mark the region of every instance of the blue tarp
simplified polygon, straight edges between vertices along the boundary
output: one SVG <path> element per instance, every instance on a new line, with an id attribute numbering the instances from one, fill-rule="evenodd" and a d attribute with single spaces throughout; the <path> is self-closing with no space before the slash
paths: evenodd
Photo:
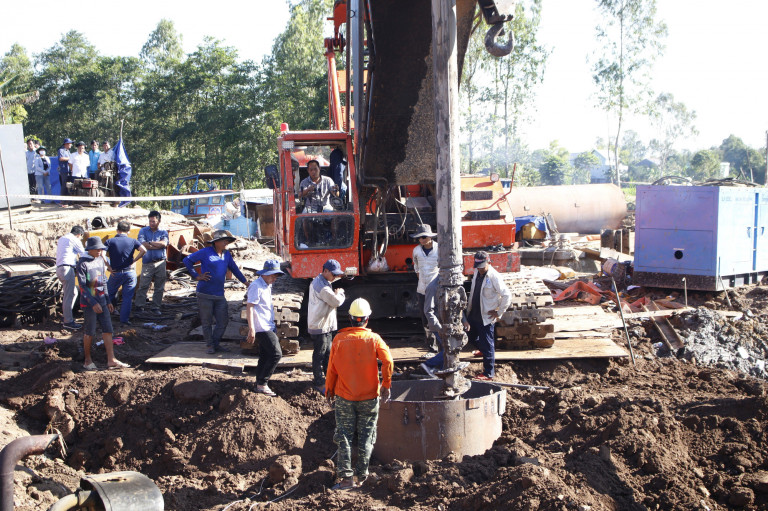
<path id="1" fill-rule="evenodd" d="M 549 233 L 545 219 L 541 216 L 529 215 L 527 216 L 523 216 L 515 217 L 516 231 L 520 232 L 523 226 L 529 223 L 533 223 L 538 230 L 546 233 L 547 237 L 551 234 Z"/>

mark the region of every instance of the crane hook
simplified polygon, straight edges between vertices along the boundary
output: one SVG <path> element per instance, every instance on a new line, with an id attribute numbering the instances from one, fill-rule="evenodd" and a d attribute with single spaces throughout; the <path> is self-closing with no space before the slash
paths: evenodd
<path id="1" fill-rule="evenodd" d="M 513 49 L 514 45 L 514 33 L 510 29 L 508 41 L 504 44 L 500 44 L 497 40 L 497 37 L 504 34 L 504 22 L 492 24 L 484 39 L 486 49 L 490 54 L 496 57 L 503 57 L 509 55 Z"/>

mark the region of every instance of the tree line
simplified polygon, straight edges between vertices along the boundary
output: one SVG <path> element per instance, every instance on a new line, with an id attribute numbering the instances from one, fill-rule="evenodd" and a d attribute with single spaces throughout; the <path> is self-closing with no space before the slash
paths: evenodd
<path id="1" fill-rule="evenodd" d="M 260 62 L 242 61 L 236 49 L 210 37 L 204 40 L 193 53 L 184 55 L 180 36 L 171 20 L 161 20 L 148 38 L 138 57 L 103 56 L 81 32 L 69 31 L 54 45 L 31 58 L 23 46 L 15 43 L 0 61 L 0 85 L 13 76 L 13 82 L 0 91 L 6 98 L 24 91 L 38 91 L 39 99 L 31 103 L 9 105 L 5 112 L 7 123 L 23 123 L 25 135 L 39 138 L 52 152 L 66 137 L 84 141 L 109 139 L 114 146 L 124 119 L 123 138 L 134 169 L 132 184 L 135 195 L 158 195 L 172 192 L 176 177 L 202 172 L 235 172 L 237 186 L 263 187 L 263 167 L 277 161 L 276 140 L 281 122 L 288 122 L 292 129 L 316 129 L 328 126 L 323 48 L 323 21 L 332 8 L 333 0 L 304 0 L 294 4 L 288 25 L 274 42 L 271 53 Z"/>
<path id="2" fill-rule="evenodd" d="M 259 62 L 239 59 L 237 50 L 216 39 L 206 38 L 193 53 L 183 54 L 180 36 L 171 20 L 161 20 L 136 58 L 102 56 L 81 32 L 69 31 L 53 46 L 32 57 L 17 43 L 0 59 L 0 98 L 18 98 L 4 103 L 5 122 L 23 123 L 25 135 L 38 137 L 52 152 L 65 137 L 86 141 L 107 139 L 114 143 L 124 119 L 123 139 L 134 168 L 133 187 L 135 195 L 170 194 L 176 177 L 204 171 L 235 172 L 237 186 L 263 187 L 263 168 L 277 159 L 276 142 L 281 122 L 287 122 L 292 129 L 322 129 L 328 126 L 327 98 L 323 39 L 325 18 L 330 14 L 334 0 L 299 0 L 290 4 L 291 16 L 284 31 L 276 38 L 270 53 Z M 695 113 L 668 93 L 654 94 L 642 79 L 642 66 L 650 66 L 663 45 L 666 28 L 655 17 L 655 0 L 633 0 L 630 5 L 643 8 L 636 12 L 619 8 L 629 0 L 596 0 L 610 22 L 598 30 L 597 39 L 603 50 L 592 64 L 598 92 L 596 106 L 621 117 L 628 111 L 645 111 L 656 119 L 659 137 L 644 144 L 633 131 L 620 128 L 611 140 L 597 143 L 595 148 L 613 154 L 624 174 L 612 173 L 611 180 L 649 181 L 660 175 L 681 174 L 698 178 L 716 175 L 723 160 L 731 163 L 731 173 L 759 181 L 765 177 L 765 156 L 732 135 L 718 147 L 692 153 L 676 150 L 676 141 L 694 130 Z M 479 16 L 464 61 L 460 94 L 462 110 L 462 170 L 473 173 L 489 169 L 510 177 L 516 167 L 516 185 L 588 183 L 589 169 L 597 163 L 590 150 L 575 157 L 555 141 L 547 148 L 531 151 L 519 135 L 519 127 L 531 117 L 527 109 L 543 79 L 549 50 L 538 40 L 542 0 L 519 1 L 512 28 L 517 41 L 512 55 L 496 60 L 483 49 L 484 23 Z M 637 165 L 650 154 L 656 166 Z M 636 59 L 628 66 L 627 56 Z M 623 44 L 624 54 L 615 50 Z"/>

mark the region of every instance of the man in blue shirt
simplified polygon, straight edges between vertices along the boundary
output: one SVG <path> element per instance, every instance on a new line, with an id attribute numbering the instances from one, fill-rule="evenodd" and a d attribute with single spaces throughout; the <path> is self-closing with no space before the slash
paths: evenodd
<path id="1" fill-rule="evenodd" d="M 225 331 L 229 319 L 227 302 L 224 293 L 224 286 L 228 269 L 241 282 L 248 287 L 248 282 L 234 261 L 230 252 L 226 250 L 226 246 L 236 240 L 231 233 L 225 230 L 219 230 L 214 233 L 211 245 L 184 258 L 184 263 L 193 279 L 198 281 L 196 292 L 203 333 L 208 348 L 207 353 L 211 354 L 217 351 L 230 351 L 218 345 Z M 200 271 L 193 269 L 196 263 L 200 263 Z M 212 329 L 212 322 L 215 317 L 216 327 Z"/>
<path id="2" fill-rule="evenodd" d="M 95 178 L 97 173 L 98 167 L 98 160 L 101 153 L 98 147 L 98 142 L 95 140 L 91 140 L 91 149 L 88 154 L 90 163 L 88 169 L 88 173 L 90 178 Z"/>
<path id="3" fill-rule="evenodd" d="M 118 291 L 122 286 L 122 303 L 120 309 L 120 327 L 130 326 L 130 315 L 132 302 L 137 280 L 134 264 L 146 254 L 147 250 L 138 240 L 128 237 L 127 233 L 130 231 L 130 224 L 125 221 L 119 221 L 117 227 L 117 233 L 115 237 L 107 240 L 105 244 L 109 261 L 110 276 L 107 283 L 109 302 L 117 309 L 117 301 L 116 296 Z M 134 259 L 133 253 L 138 249 L 139 253 Z"/>
<path id="4" fill-rule="evenodd" d="M 141 309 L 147 305 L 147 295 L 150 285 L 154 279 L 153 306 L 153 312 L 157 315 L 162 315 L 161 308 L 166 278 L 166 250 L 169 238 L 167 231 L 159 228 L 161 214 L 153 209 L 148 216 L 148 226 L 142 228 L 139 233 L 138 240 L 147 251 L 142 260 L 142 269 L 138 289 L 136 293 L 136 305 Z"/>

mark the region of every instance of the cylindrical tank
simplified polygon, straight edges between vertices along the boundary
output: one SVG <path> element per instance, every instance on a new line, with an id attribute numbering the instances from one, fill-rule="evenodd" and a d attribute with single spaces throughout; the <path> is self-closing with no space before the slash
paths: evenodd
<path id="1" fill-rule="evenodd" d="M 589 184 L 585 185 L 573 185 L 526 187 L 513 187 L 507 196 L 514 216 L 543 215 L 548 213 L 552 215 L 560 232 L 574 232 L 587 234 L 598 233 L 603 229 L 619 229 L 627 213 L 626 201 L 623 193 L 619 187 L 613 184 Z M 523 227 L 518 225 L 517 229 Z"/>
<path id="2" fill-rule="evenodd" d="M 473 381 L 470 389 L 457 400 L 441 399 L 444 382 L 440 380 L 392 381 L 391 400 L 381 405 L 378 423 L 377 438 L 373 453 L 380 462 L 387 463 L 396 459 L 413 461 L 440 459 L 452 451 L 460 456 L 483 454 L 502 433 L 502 417 L 506 406 L 506 391 L 490 383 Z"/>

